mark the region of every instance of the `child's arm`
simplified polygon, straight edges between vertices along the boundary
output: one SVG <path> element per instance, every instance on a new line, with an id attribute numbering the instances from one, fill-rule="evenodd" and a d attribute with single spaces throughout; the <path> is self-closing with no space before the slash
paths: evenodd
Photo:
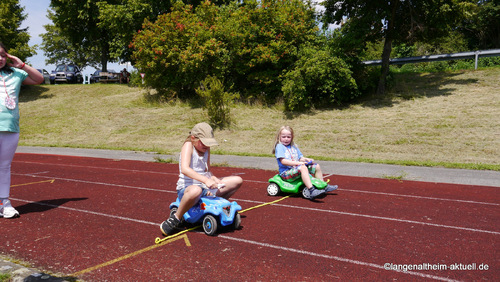
<path id="1" fill-rule="evenodd" d="M 207 162 L 208 168 L 207 168 L 209 172 L 211 172 L 211 168 L 210 155 L 210 149 L 207 150 L 209 150 L 208 153 L 208 158 Z M 211 178 L 216 184 L 220 184 L 222 183 L 216 176 L 211 173 L 210 174 L 212 175 Z"/>
<path id="2" fill-rule="evenodd" d="M 7 57 L 13 62 L 9 64 L 9 66 L 24 70 L 28 73 L 28 75 L 22 84 L 25 85 L 35 85 L 40 84 L 42 83 L 44 79 L 42 74 L 37 70 L 30 66 L 29 66 L 21 61 L 18 57 L 8 54 L 7 53 Z"/>
<path id="3" fill-rule="evenodd" d="M 284 158 L 280 158 L 281 163 L 286 166 L 296 166 L 301 165 L 306 163 L 302 161 L 293 161 L 289 159 Z"/>
<path id="4" fill-rule="evenodd" d="M 191 142 L 185 142 L 181 150 L 181 163 L 180 167 L 181 169 L 181 173 L 190 178 L 198 181 L 205 184 L 208 188 L 217 188 L 217 183 L 213 179 L 202 175 L 193 170 L 190 166 L 192 153 L 193 153 L 193 146 Z"/>
<path id="5" fill-rule="evenodd" d="M 314 159 L 303 157 L 302 157 L 298 160 L 305 163 L 311 162 L 314 162 Z"/>

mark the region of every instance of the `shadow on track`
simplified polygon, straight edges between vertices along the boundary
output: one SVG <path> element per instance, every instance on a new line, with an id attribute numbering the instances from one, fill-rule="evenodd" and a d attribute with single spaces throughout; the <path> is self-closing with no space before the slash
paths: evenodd
<path id="1" fill-rule="evenodd" d="M 34 202 L 26 204 L 16 207 L 20 214 L 24 214 L 36 212 L 44 212 L 58 207 L 65 204 L 65 203 L 73 201 L 80 201 L 89 199 L 87 198 L 60 198 L 62 199 L 41 200 L 43 201 Z"/>

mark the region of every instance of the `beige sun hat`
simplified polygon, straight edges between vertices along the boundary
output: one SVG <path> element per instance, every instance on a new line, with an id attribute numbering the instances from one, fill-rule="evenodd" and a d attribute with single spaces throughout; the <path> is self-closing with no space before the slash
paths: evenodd
<path id="1" fill-rule="evenodd" d="M 190 134 L 195 137 L 199 139 L 204 145 L 209 147 L 213 146 L 218 145 L 217 141 L 215 140 L 212 127 L 207 123 L 203 122 L 195 125 L 191 131 Z"/>

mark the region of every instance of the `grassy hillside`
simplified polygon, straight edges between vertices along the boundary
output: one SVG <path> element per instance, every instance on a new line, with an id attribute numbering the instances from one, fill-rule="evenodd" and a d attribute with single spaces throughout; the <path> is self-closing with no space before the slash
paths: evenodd
<path id="1" fill-rule="evenodd" d="M 288 124 L 295 129 L 296 141 L 305 155 L 320 159 L 456 167 L 500 170 L 500 69 L 496 69 L 444 73 L 420 74 L 399 74 L 394 77 L 394 82 L 387 99 L 366 99 L 348 107 L 317 111 L 292 117 L 286 116 L 280 107 L 270 108 L 260 106 L 236 105 L 231 109 L 235 125 L 230 129 L 215 132 L 220 145 L 211 152 L 220 154 L 271 156 L 271 149 L 276 131 L 281 125 Z M 24 87 L 21 94 L 21 145 L 96 148 L 149 151 L 170 154 L 178 153 L 183 141 L 195 123 L 208 120 L 203 109 L 180 103 L 150 103 L 145 99 L 144 90 L 115 84 L 94 84 L 90 85 L 53 85 Z"/>

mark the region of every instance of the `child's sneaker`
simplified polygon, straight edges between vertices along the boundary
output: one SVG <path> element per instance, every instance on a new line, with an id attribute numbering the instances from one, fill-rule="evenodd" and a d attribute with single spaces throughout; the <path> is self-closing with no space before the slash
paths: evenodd
<path id="1" fill-rule="evenodd" d="M 19 213 L 15 208 L 11 207 L 7 207 L 0 209 L 0 216 L 3 216 L 5 218 L 14 218 L 19 216 Z"/>
<path id="2" fill-rule="evenodd" d="M 316 189 L 314 186 L 311 188 L 307 189 L 309 193 L 310 194 L 309 199 L 312 200 L 316 197 L 326 192 L 324 191 L 326 190 L 320 190 Z"/>
<path id="3" fill-rule="evenodd" d="M 171 214 L 169 218 L 160 225 L 160 228 L 163 234 L 166 236 L 173 234 L 177 229 L 179 229 L 180 222 L 181 221 L 176 218 L 174 213 L 172 214 Z"/>
<path id="4" fill-rule="evenodd" d="M 17 217 L 19 216 L 19 212 L 14 208 L 12 206 L 10 202 L 10 200 L 6 199 L 4 201 L 0 200 L 0 216 L 4 217 L 5 218 L 12 218 Z"/>
<path id="5" fill-rule="evenodd" d="M 325 187 L 325 191 L 327 192 L 330 192 L 338 189 L 338 185 L 328 185 Z"/>

